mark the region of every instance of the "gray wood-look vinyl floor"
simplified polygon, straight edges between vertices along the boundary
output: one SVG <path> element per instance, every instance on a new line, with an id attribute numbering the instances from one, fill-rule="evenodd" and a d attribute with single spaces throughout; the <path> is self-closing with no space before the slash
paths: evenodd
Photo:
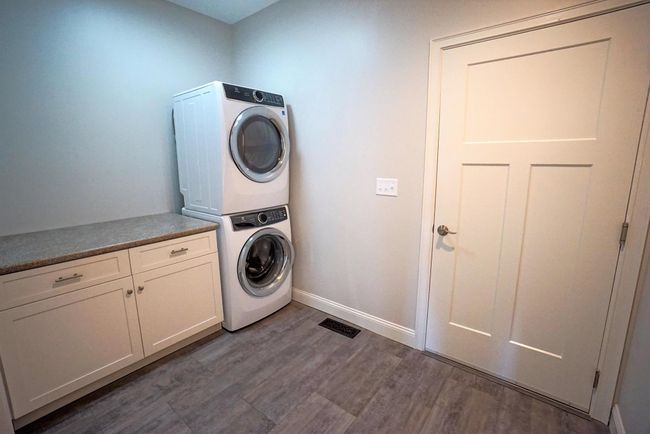
<path id="1" fill-rule="evenodd" d="M 594 421 L 588 421 L 513 390 L 427 356 L 420 352 L 365 330 L 352 340 L 317 325 L 329 315 L 294 302 L 275 314 L 243 330 L 206 338 L 128 376 L 23 428 L 22 433 L 355 433 L 607 433 L 606 426 Z"/>

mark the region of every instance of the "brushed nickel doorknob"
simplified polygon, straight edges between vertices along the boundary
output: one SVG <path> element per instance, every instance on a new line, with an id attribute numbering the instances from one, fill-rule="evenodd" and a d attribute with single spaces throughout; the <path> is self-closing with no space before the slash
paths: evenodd
<path id="1" fill-rule="evenodd" d="M 453 232 L 449 230 L 449 228 L 445 225 L 439 225 L 437 229 L 437 233 L 441 236 L 445 236 L 449 234 L 455 234 L 458 232 Z"/>

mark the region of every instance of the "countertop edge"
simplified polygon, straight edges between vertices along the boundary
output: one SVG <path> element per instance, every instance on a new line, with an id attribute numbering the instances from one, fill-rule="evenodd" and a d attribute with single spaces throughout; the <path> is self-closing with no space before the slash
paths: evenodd
<path id="1" fill-rule="evenodd" d="M 209 223 L 209 225 L 161 235 L 153 237 L 134 240 L 127 242 L 111 245 L 64 255 L 17 264 L 2 268 L 0 268 L 0 276 L 65 262 L 76 260 L 140 246 L 154 243 L 211 231 L 218 229 L 218 223 Z"/>

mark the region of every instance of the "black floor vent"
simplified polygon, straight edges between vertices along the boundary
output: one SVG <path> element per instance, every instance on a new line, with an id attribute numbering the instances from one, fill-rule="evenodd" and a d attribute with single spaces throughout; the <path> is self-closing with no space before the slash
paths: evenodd
<path id="1" fill-rule="evenodd" d="M 361 330 L 332 319 L 331 318 L 327 318 L 318 325 L 328 329 L 345 336 L 349 338 L 354 338 Z"/>

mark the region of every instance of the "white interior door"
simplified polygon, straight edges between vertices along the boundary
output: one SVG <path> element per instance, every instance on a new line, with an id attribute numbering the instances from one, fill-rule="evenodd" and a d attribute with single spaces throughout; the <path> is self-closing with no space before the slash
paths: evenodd
<path id="1" fill-rule="evenodd" d="M 510 380 L 584 410 L 588 410 L 618 256 L 620 229 L 624 222 L 650 75 L 650 4 L 604 15 L 446 50 L 442 54 L 441 99 L 435 225 L 445 225 L 458 234 L 435 235 L 426 341 L 426 348 Z"/>

